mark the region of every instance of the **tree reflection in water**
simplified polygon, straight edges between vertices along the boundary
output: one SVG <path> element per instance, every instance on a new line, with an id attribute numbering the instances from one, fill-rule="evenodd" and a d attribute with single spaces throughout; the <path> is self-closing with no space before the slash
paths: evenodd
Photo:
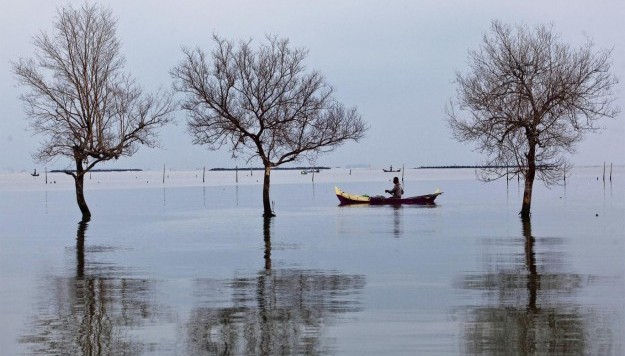
<path id="1" fill-rule="evenodd" d="M 19 341 L 28 344 L 34 353 L 74 355 L 86 355 L 137 354 L 146 346 L 127 335 L 128 331 L 155 317 L 156 309 L 150 302 L 153 292 L 150 280 L 121 277 L 129 272 L 105 263 L 98 263 L 95 259 L 91 262 L 88 257 L 94 257 L 97 253 L 114 250 L 106 247 L 85 247 L 85 235 L 90 221 L 80 221 L 77 228 L 76 249 L 76 266 L 75 277 L 51 277 L 45 280 L 42 290 L 42 300 L 32 322 L 28 324 L 29 331 Z"/>
<path id="2" fill-rule="evenodd" d="M 392 205 L 393 211 L 393 236 L 396 238 L 402 237 L 401 236 L 403 232 L 401 221 L 401 218 L 400 209 L 402 209 L 402 205 Z"/>
<path id="3" fill-rule="evenodd" d="M 271 258 L 271 218 L 265 218 L 263 226 L 263 234 L 265 243 L 264 258 L 264 268 L 254 276 L 235 278 L 231 280 L 221 280 L 205 279 L 197 281 L 198 294 L 206 301 L 202 305 L 192 310 L 188 326 L 188 345 L 190 354 L 225 354 L 244 355 L 295 354 L 317 354 L 332 353 L 331 347 L 324 345 L 322 337 L 324 325 L 330 324 L 333 317 L 343 313 L 360 311 L 361 307 L 357 299 L 365 284 L 364 275 L 347 275 L 334 271 L 328 271 L 297 269 L 272 269 Z"/>
<path id="4" fill-rule="evenodd" d="M 466 312 L 464 326 L 465 351 L 469 354 L 525 355 L 532 354 L 587 354 L 613 344 L 609 335 L 602 334 L 595 329 L 589 330 L 585 327 L 597 322 L 591 312 L 582 310 L 581 306 L 573 302 L 573 297 L 590 279 L 577 274 L 557 272 L 561 259 L 560 254 L 546 251 L 540 255 L 541 265 L 537 261 L 535 250 L 536 239 L 532 234 L 530 219 L 524 219 L 522 223 L 524 254 L 490 256 L 497 258 L 494 272 L 464 277 L 462 284 L 463 289 L 481 291 L 486 305 L 469 308 Z M 560 242 L 556 239 L 539 239 L 545 245 L 554 245 Z M 512 242 L 517 246 L 518 240 Z"/>

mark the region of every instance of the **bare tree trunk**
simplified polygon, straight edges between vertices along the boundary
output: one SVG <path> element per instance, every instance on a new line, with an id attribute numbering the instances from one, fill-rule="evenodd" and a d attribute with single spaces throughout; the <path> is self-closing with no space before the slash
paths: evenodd
<path id="1" fill-rule="evenodd" d="M 82 219 L 78 224 L 76 243 L 76 278 L 81 281 L 85 276 L 84 272 L 85 262 L 85 252 L 84 248 L 85 238 L 85 233 L 88 227 L 89 220 Z"/>
<path id="2" fill-rule="evenodd" d="M 520 213 L 522 219 L 526 219 L 530 218 L 531 214 L 531 206 L 533 185 L 535 177 L 536 172 L 535 155 L 535 145 L 531 143 L 527 157 L 528 167 L 525 176 L 524 192 L 521 212 Z"/>
<path id="3" fill-rule="evenodd" d="M 272 210 L 271 206 L 269 193 L 270 191 L 270 176 L 271 168 L 269 165 L 265 165 L 264 173 L 263 194 L 263 202 L 264 212 L 263 217 L 274 217 L 275 215 Z"/>
<path id="4" fill-rule="evenodd" d="M 264 257 L 265 263 L 265 271 L 269 272 L 271 269 L 271 230 L 270 232 L 271 227 L 271 223 L 272 219 L 269 217 L 265 217 L 263 224 L 263 233 L 265 245 Z"/>
<path id="5" fill-rule="evenodd" d="M 91 214 L 86 202 L 84 195 L 84 175 L 86 172 L 83 167 L 81 160 L 76 160 L 76 172 L 74 178 L 75 182 L 76 196 L 78 207 L 80 208 L 82 215 L 82 220 L 89 221 L 91 217 Z"/>

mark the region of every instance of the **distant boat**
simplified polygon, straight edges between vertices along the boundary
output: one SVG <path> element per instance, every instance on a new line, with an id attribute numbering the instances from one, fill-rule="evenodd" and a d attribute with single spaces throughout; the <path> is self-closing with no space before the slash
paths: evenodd
<path id="1" fill-rule="evenodd" d="M 35 177 L 40 175 L 39 174 L 39 172 L 38 174 L 35 168 L 33 173 L 30 174 Z"/>
<path id="2" fill-rule="evenodd" d="M 318 169 L 309 169 L 307 170 L 302 170 L 300 173 L 303 175 L 305 175 L 309 173 L 318 173 L 321 171 Z"/>
<path id="3" fill-rule="evenodd" d="M 383 172 L 400 172 L 401 170 L 402 169 L 393 170 L 393 168 L 391 164 L 390 169 L 386 170 L 388 169 L 383 169 Z"/>

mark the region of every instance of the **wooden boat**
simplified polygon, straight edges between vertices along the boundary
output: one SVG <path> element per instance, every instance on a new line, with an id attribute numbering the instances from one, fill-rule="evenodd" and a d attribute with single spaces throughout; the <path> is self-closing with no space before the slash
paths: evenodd
<path id="1" fill-rule="evenodd" d="M 31 173 L 31 177 L 32 176 L 36 177 L 39 176 L 39 172 L 38 174 L 35 168 L 33 173 Z"/>
<path id="2" fill-rule="evenodd" d="M 438 189 L 433 193 L 419 196 L 415 196 L 403 198 L 397 198 L 381 196 L 376 196 L 358 195 L 347 193 L 335 186 L 335 191 L 336 195 L 339 200 L 341 205 L 356 204 L 383 205 L 400 205 L 404 204 L 423 205 L 434 205 L 437 197 L 443 193 L 443 192 Z"/>

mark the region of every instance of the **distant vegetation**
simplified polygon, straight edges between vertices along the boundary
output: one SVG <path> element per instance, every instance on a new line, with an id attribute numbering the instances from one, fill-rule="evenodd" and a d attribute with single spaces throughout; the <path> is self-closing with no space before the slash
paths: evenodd
<path id="1" fill-rule="evenodd" d="M 303 167 L 278 167 L 272 169 L 274 170 L 326 170 L 331 168 L 329 167 L 305 167 L 301 166 Z M 237 170 L 246 171 L 251 170 L 264 171 L 265 167 L 253 167 L 249 168 L 213 168 L 209 170 L 212 171 L 233 171 Z"/>
<path id="2" fill-rule="evenodd" d="M 91 169 L 90 172 L 134 172 L 143 171 L 142 169 Z M 48 172 L 51 173 L 58 173 L 75 172 L 75 170 L 52 170 Z"/>
<path id="3" fill-rule="evenodd" d="M 417 169 L 468 169 L 466 168 L 478 169 L 491 168 L 494 166 L 476 165 L 453 165 L 449 166 L 421 166 L 414 168 Z M 517 168 L 517 166 L 515 165 L 510 165 L 508 166 L 496 166 L 496 168 L 504 168 L 502 169 L 509 168 Z"/>

